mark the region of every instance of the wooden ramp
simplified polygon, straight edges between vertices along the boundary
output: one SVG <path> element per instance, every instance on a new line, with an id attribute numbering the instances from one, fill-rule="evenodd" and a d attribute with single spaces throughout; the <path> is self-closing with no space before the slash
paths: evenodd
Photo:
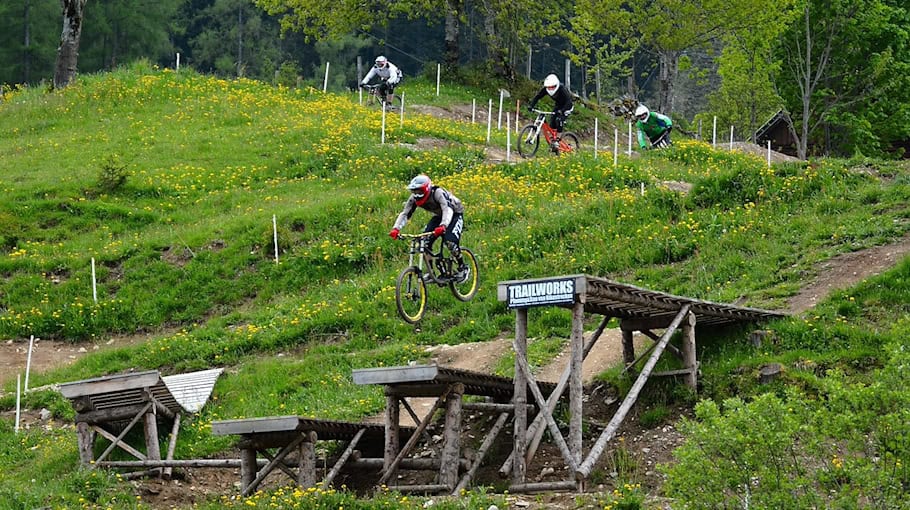
<path id="1" fill-rule="evenodd" d="M 514 437 L 526 439 L 514 441 L 512 454 L 499 471 L 505 476 L 511 475 L 511 492 L 531 492 L 539 490 L 583 490 L 584 483 L 607 444 L 619 427 L 650 376 L 681 376 L 693 390 L 697 388 L 698 363 L 696 351 L 696 327 L 717 327 L 736 323 L 765 321 L 787 316 L 781 313 L 706 301 L 667 294 L 588 275 L 570 275 L 548 278 L 499 282 L 497 290 L 498 298 L 517 312 L 513 348 L 515 352 Z M 623 358 L 626 371 L 634 374 L 641 361 L 647 358 L 629 392 L 587 456 L 583 456 L 582 431 L 583 403 L 582 363 L 611 318 L 618 318 L 623 339 Z M 527 362 L 528 309 L 542 306 L 557 306 L 572 309 L 572 324 L 570 336 L 571 358 L 550 398 L 545 397 Z M 526 482 L 527 466 L 533 457 L 545 429 L 549 431 L 574 479 L 535 484 Z M 568 434 L 565 438 L 552 416 L 553 408 L 567 386 L 570 394 L 570 421 Z M 683 368 L 660 373 L 652 371 L 665 350 L 680 359 Z M 582 341 L 585 313 L 604 316 L 597 331 L 586 344 Z M 655 343 L 637 358 L 634 349 L 633 334 L 637 330 Z M 527 414 L 529 402 L 535 402 L 540 411 L 528 427 Z M 670 341 L 676 331 L 681 331 L 681 347 L 673 346 Z M 659 336 L 652 329 L 664 329 Z"/>
<path id="2" fill-rule="evenodd" d="M 431 365 L 416 365 L 353 370 L 353 379 L 356 384 L 384 385 L 387 400 L 385 411 L 385 440 L 383 472 L 378 485 L 387 484 L 400 468 L 407 468 L 408 457 L 422 438 L 431 444 L 427 430 L 437 416 L 437 410 L 444 410 L 443 441 L 435 483 L 423 485 L 398 485 L 389 488 L 405 492 L 442 493 L 456 494 L 468 486 L 482 463 L 485 455 L 504 427 L 514 408 L 510 402 L 516 385 L 511 379 L 469 371 Z M 462 458 L 462 410 L 472 410 L 498 413 L 497 419 L 485 436 L 472 461 Z M 419 426 L 404 446 L 399 446 L 400 412 L 402 406 Z M 433 407 L 425 417 L 419 418 L 406 400 L 415 397 L 436 397 Z M 465 396 L 487 397 L 488 402 L 463 402 Z M 555 385 L 543 383 L 539 388 L 548 395 L 555 390 Z"/>
<path id="3" fill-rule="evenodd" d="M 208 370 L 162 377 L 157 370 L 109 376 L 61 384 L 58 389 L 71 403 L 77 414 L 75 418 L 81 464 L 87 466 L 155 468 L 151 471 L 168 477 L 174 464 L 173 454 L 183 414 L 198 412 L 207 401 L 222 368 Z M 158 435 L 158 416 L 173 420 L 165 458 L 162 460 Z M 125 437 L 140 420 L 144 421 L 144 445 L 129 445 Z M 135 457 L 138 461 L 106 461 L 108 455 L 117 447 Z M 96 459 L 93 452 L 98 434 L 111 443 Z"/>
<path id="4" fill-rule="evenodd" d="M 332 466 L 319 483 L 328 488 L 342 469 L 373 470 L 382 467 L 382 459 L 377 457 L 363 457 L 362 453 L 373 454 L 381 453 L 381 446 L 384 442 L 385 428 L 380 425 L 318 419 L 295 416 L 271 417 L 216 421 L 212 422 L 212 434 L 217 435 L 241 435 L 237 445 L 241 452 L 241 493 L 245 496 L 254 492 L 270 473 L 279 468 L 304 489 L 316 485 L 318 466 Z M 346 441 L 341 453 L 333 459 L 317 460 L 315 445 L 318 440 Z M 413 428 L 402 427 L 398 431 L 402 439 L 409 439 L 414 432 Z M 267 458 L 267 463 L 260 469 L 259 454 Z M 296 459 L 292 459 L 290 454 L 296 452 Z M 268 450 L 277 449 L 275 453 Z"/>

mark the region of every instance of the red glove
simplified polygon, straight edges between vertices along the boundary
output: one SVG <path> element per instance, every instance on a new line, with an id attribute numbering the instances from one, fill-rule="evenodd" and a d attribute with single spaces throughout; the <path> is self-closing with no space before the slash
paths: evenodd
<path id="1" fill-rule="evenodd" d="M 400 230 L 396 228 L 394 228 L 389 232 L 389 236 L 394 239 L 396 240 L 399 238 Z"/>
<path id="2" fill-rule="evenodd" d="M 445 234 L 446 228 L 444 225 L 439 225 L 441 226 L 436 227 L 433 232 L 435 237 L 439 237 Z"/>

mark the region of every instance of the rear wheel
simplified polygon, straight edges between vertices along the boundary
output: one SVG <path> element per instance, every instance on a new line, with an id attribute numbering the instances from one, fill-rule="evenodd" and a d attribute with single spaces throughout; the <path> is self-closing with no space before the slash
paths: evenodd
<path id="1" fill-rule="evenodd" d="M 560 135 L 559 150 L 558 154 L 567 154 L 577 152 L 579 147 L 579 142 L 577 136 L 573 133 L 567 132 Z"/>
<path id="2" fill-rule="evenodd" d="M 533 125 L 526 125 L 521 131 L 518 137 L 516 147 L 519 154 L 525 158 L 529 158 L 534 156 L 539 148 L 540 138 L 537 133 L 537 128 Z"/>
<path id="3" fill-rule="evenodd" d="M 452 281 L 449 285 L 454 296 L 461 301 L 468 301 L 472 299 L 478 290 L 479 284 L 479 275 L 477 262 L 473 252 L 465 248 L 461 248 L 461 253 L 463 261 L 467 267 L 467 273 L 463 279 L 459 281 Z"/>
<path id="4" fill-rule="evenodd" d="M 426 286 L 420 275 L 420 270 L 414 265 L 403 270 L 398 277 L 395 292 L 397 309 L 402 319 L 411 324 L 416 324 L 423 316 L 426 310 L 427 294 Z"/>
<path id="5" fill-rule="evenodd" d="M 393 94 L 391 102 L 385 102 L 386 106 L 386 111 L 396 111 L 400 109 L 402 105 L 402 100 L 400 96 L 396 94 Z M 381 109 L 384 101 L 377 96 L 377 100 L 376 103 L 377 107 Z"/>

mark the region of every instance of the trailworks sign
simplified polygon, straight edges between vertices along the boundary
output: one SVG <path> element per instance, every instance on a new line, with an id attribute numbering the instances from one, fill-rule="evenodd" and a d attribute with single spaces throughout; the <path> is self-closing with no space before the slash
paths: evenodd
<path id="1" fill-rule="evenodd" d="M 508 308 L 522 308 L 535 306 L 569 304 L 573 304 L 575 300 L 575 278 L 538 281 L 512 284 L 507 286 L 507 302 Z"/>

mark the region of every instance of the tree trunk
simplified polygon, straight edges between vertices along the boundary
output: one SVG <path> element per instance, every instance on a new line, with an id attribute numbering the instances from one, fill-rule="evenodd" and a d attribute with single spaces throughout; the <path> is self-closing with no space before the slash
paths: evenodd
<path id="1" fill-rule="evenodd" d="M 31 78 L 30 74 L 31 62 L 31 54 L 32 50 L 31 47 L 30 24 L 30 1 L 26 1 L 24 12 L 24 43 L 23 66 L 23 83 L 29 83 Z"/>
<path id="2" fill-rule="evenodd" d="M 54 89 L 64 89 L 72 80 L 76 74 L 79 44 L 81 34 L 84 8 L 86 0 L 61 0 L 63 15 L 63 25 L 61 39 L 55 67 L 54 80 Z"/>
<path id="3" fill-rule="evenodd" d="M 673 111 L 673 84 L 676 79 L 678 72 L 678 62 L 679 52 L 674 50 L 661 50 L 659 54 L 660 67 L 659 70 L 659 86 L 658 111 L 667 114 Z"/>
<path id="4" fill-rule="evenodd" d="M 460 57 L 459 36 L 460 20 L 462 12 L 462 4 L 461 0 L 450 0 L 446 1 L 445 30 L 444 66 L 447 71 L 455 71 L 458 67 Z"/>
<path id="5" fill-rule="evenodd" d="M 484 1 L 484 11 L 485 23 L 484 23 L 488 62 L 496 75 L 504 79 L 510 83 L 514 81 L 514 75 L 509 64 L 509 59 L 508 50 L 505 46 L 503 39 L 500 35 L 496 25 L 496 13 L 491 5 L 489 1 Z"/>

